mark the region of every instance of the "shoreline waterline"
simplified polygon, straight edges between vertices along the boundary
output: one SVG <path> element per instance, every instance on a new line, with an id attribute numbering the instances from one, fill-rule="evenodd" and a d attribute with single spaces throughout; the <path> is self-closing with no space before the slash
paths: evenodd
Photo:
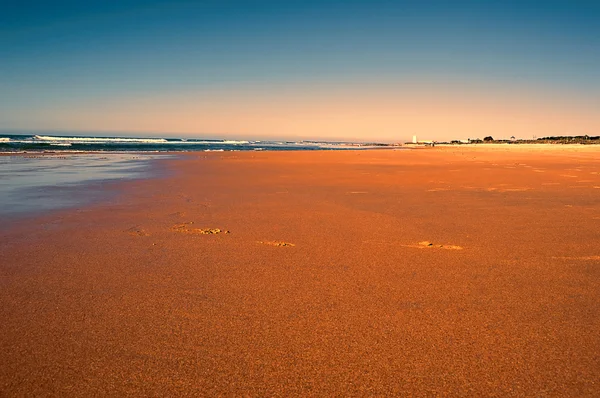
<path id="1" fill-rule="evenodd" d="M 114 198 L 117 193 L 119 184 L 138 179 L 157 178 L 163 176 L 165 172 L 159 161 L 182 156 L 176 154 L 92 153 L 4 153 L 0 155 L 0 216 L 3 220 L 3 229 L 9 224 L 23 219 L 32 218 L 51 212 L 86 206 Z"/>

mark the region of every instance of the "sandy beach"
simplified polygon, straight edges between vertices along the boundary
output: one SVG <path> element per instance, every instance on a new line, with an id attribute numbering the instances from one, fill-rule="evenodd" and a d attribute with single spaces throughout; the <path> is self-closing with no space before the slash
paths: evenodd
<path id="1" fill-rule="evenodd" d="M 276 152 L 201 152 L 161 161 L 167 172 L 161 177 L 123 183 L 118 200 L 49 214 L 0 230 L 0 396 L 549 396 L 594 397 L 600 394 L 600 146 L 484 145 L 395 150 Z"/>

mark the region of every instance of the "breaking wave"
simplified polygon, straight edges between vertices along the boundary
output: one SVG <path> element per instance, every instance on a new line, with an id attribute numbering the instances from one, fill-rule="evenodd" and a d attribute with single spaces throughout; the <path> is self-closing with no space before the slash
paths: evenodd
<path id="1" fill-rule="evenodd" d="M 143 143 L 154 144 L 165 143 L 169 142 L 166 139 L 160 138 L 155 139 L 151 138 L 113 138 L 91 137 L 73 137 L 51 136 L 35 135 L 32 137 L 36 140 L 45 141 L 63 141 L 77 143 Z"/>
<path id="2" fill-rule="evenodd" d="M 27 152 L 31 151 L 68 152 L 174 152 L 209 151 L 268 150 L 312 150 L 335 149 L 358 149 L 360 145 L 350 143 L 336 142 L 300 141 L 273 141 L 190 138 L 152 138 L 130 137 L 93 137 L 81 136 L 32 134 L 28 135 L 20 134 L 0 134 L 0 152 Z"/>

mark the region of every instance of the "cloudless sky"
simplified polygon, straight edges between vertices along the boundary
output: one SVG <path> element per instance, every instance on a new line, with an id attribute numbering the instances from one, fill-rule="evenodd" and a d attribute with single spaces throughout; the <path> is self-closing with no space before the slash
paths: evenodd
<path id="1" fill-rule="evenodd" d="M 600 134 L 600 1 L 400 1 L 383 0 L 261 1 L 246 0 L 196 1 L 4 1 L 0 11 L 0 130 L 37 131 L 105 132 L 121 135 L 147 135 L 237 138 L 305 138 L 403 141 L 415 134 L 424 139 L 493 137 Z"/>

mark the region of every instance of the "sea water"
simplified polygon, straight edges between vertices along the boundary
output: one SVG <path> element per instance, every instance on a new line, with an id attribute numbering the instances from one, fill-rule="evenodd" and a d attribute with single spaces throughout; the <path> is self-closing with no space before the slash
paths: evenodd
<path id="1" fill-rule="evenodd" d="M 159 155 L 164 153 L 199 151 L 320 150 L 367 149 L 374 145 L 339 142 L 300 141 L 262 141 L 214 139 L 126 137 L 111 137 L 50 134 L 0 134 L 0 225 L 15 217 L 38 214 L 45 211 L 77 206 L 97 200 L 107 193 L 103 186 L 108 182 L 141 177 L 150 170 L 150 163 L 153 158 L 172 155 Z"/>
<path id="2" fill-rule="evenodd" d="M 143 177 L 150 174 L 152 160 L 166 155 L 156 155 L 136 156 L 132 154 L 116 153 L 118 154 L 79 154 L 59 155 L 55 154 L 35 155 L 21 154 L 0 156 L 0 223 L 24 216 L 40 214 L 47 211 L 82 205 L 100 199 L 110 193 L 105 188 L 107 183 Z"/>
<path id="3" fill-rule="evenodd" d="M 176 138 L 95 137 L 83 136 L 57 135 L 32 135 L 0 134 L 0 152 L 30 152 L 34 151 L 59 152 L 158 152 L 167 151 L 171 152 L 204 151 L 285 150 L 316 150 L 339 149 L 357 149 L 372 148 L 374 145 L 343 142 L 297 141 L 257 141 L 243 140 Z"/>

